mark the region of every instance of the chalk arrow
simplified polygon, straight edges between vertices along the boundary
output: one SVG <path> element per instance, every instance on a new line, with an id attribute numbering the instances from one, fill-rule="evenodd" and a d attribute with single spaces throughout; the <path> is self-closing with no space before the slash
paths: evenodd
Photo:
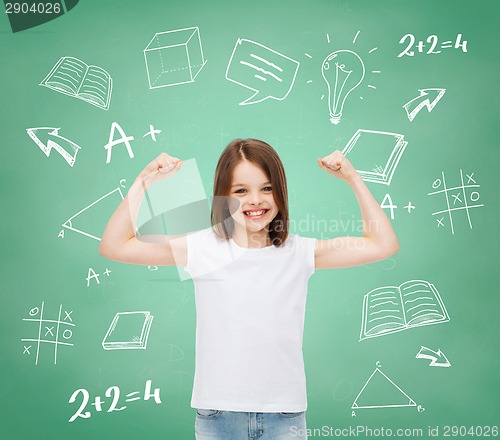
<path id="1" fill-rule="evenodd" d="M 416 356 L 416 358 L 422 358 L 431 360 L 429 366 L 450 367 L 451 365 L 446 356 L 438 348 L 437 352 L 423 346 L 422 345 L 420 350 Z"/>
<path id="2" fill-rule="evenodd" d="M 30 128 L 26 129 L 27 133 L 40 148 L 48 158 L 52 149 L 56 150 L 66 161 L 71 167 L 74 165 L 77 153 L 80 147 L 71 141 L 63 137 L 58 134 L 60 128 L 46 127 L 40 127 L 36 128 Z"/>
<path id="3" fill-rule="evenodd" d="M 413 120 L 423 107 L 427 107 L 427 108 L 430 113 L 437 104 L 445 93 L 446 89 L 436 88 L 429 88 L 427 89 L 419 89 L 420 95 L 408 102 L 403 107 L 406 111 L 408 117 L 410 121 L 414 121 Z"/>

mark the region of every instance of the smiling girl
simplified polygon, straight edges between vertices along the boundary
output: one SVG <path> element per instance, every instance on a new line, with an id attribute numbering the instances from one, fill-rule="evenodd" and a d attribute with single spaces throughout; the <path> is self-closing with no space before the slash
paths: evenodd
<path id="1" fill-rule="evenodd" d="M 350 162 L 338 151 L 317 160 L 319 168 L 348 183 L 357 198 L 363 219 L 363 235 L 359 237 L 348 236 L 322 240 L 289 234 L 288 198 L 286 178 L 282 162 L 274 149 L 266 143 L 255 139 L 237 139 L 229 144 L 221 154 L 216 168 L 210 228 L 184 235 L 155 237 L 149 240 L 136 237 L 134 223 L 145 192 L 154 182 L 172 176 L 181 168 L 183 161 L 163 153 L 141 172 L 125 198 L 112 216 L 102 237 L 100 251 L 107 258 L 127 263 L 146 265 L 183 266 L 194 281 L 196 308 L 196 364 L 191 406 L 197 409 L 195 427 L 197 440 L 306 439 L 306 420 L 307 398 L 302 343 L 308 280 L 316 269 L 339 268 L 370 263 L 389 257 L 399 250 L 399 244 L 390 222 Z"/>

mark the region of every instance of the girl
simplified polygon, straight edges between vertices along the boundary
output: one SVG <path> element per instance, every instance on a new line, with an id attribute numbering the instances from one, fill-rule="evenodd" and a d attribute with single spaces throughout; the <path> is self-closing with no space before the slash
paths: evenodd
<path id="1" fill-rule="evenodd" d="M 225 148 L 216 166 L 211 217 L 212 227 L 186 235 L 157 237 L 146 241 L 135 236 L 134 222 L 145 191 L 154 182 L 172 176 L 181 168 L 183 161 L 163 153 L 140 173 L 126 197 L 111 218 L 102 237 L 100 251 L 105 257 L 122 262 L 145 265 L 183 266 L 194 280 L 196 307 L 196 364 L 191 406 L 197 409 L 195 427 L 197 440 L 238 440 L 249 439 L 274 440 L 306 438 L 306 385 L 302 352 L 302 339 L 308 279 L 316 269 L 338 268 L 375 262 L 393 255 L 400 247 L 389 220 L 349 161 L 338 151 L 317 160 L 320 168 L 350 185 L 358 200 L 363 220 L 363 237 L 350 236 L 319 240 L 288 233 L 289 224 L 286 179 L 282 162 L 273 148 L 266 143 L 255 139 L 236 139 Z"/>

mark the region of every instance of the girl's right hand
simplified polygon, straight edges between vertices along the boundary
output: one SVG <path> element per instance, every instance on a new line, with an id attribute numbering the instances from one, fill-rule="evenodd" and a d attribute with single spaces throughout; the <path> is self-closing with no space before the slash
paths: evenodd
<path id="1" fill-rule="evenodd" d="M 166 153 L 162 153 L 146 166 L 143 171 L 139 174 L 138 179 L 149 185 L 157 181 L 170 177 L 178 171 L 180 170 L 183 160 L 171 156 Z"/>

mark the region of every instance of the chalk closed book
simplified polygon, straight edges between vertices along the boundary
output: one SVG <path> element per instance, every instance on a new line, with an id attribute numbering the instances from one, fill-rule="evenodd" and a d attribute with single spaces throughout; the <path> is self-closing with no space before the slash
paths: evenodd
<path id="1" fill-rule="evenodd" d="M 359 129 L 350 140 L 343 151 L 344 156 L 348 159 L 359 173 L 363 180 L 375 183 L 390 185 L 394 173 L 401 157 L 407 145 L 403 135 L 394 133 L 367 130 Z"/>
<path id="2" fill-rule="evenodd" d="M 154 317 L 148 312 L 140 311 L 142 312 L 122 312 L 116 314 L 102 342 L 103 348 L 107 350 L 118 349 L 146 349 L 151 324 Z"/>

